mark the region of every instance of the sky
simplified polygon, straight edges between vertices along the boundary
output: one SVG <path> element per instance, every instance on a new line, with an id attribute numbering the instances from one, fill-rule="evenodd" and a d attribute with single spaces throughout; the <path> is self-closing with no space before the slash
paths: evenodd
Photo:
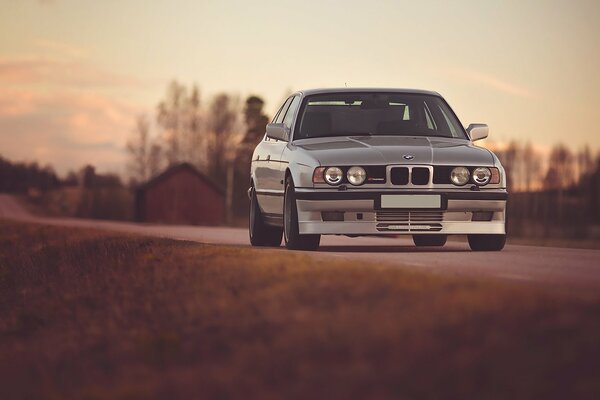
<path id="1" fill-rule="evenodd" d="M 439 92 L 447 99 L 465 126 L 472 122 L 489 123 L 491 141 L 530 141 L 543 150 L 560 141 L 576 149 L 588 144 L 596 151 L 600 150 L 600 130 L 597 118 L 600 101 L 600 1 L 390 1 L 266 0 L 262 1 L 142 0 L 0 0 L 0 155 L 9 159 L 50 164 L 61 174 L 91 162 L 102 172 L 124 173 L 126 160 L 125 143 L 131 134 L 138 114 L 152 115 L 169 82 L 175 79 L 187 85 L 197 83 L 205 100 L 222 91 L 244 95 L 257 94 L 265 99 L 267 113 L 272 116 L 288 92 L 317 87 L 390 87 L 429 89 Z"/>

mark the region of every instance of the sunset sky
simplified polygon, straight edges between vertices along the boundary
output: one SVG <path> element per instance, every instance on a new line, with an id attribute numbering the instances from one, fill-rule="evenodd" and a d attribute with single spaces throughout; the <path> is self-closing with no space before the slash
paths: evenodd
<path id="1" fill-rule="evenodd" d="M 600 97 L 600 2 L 596 1 L 434 1 L 269 1 L 55 0 L 0 0 L 0 155 L 13 160 L 37 161 L 54 165 L 59 173 L 92 162 L 102 171 L 125 172 L 125 144 L 139 112 L 152 114 L 169 81 L 175 78 L 184 84 L 198 83 L 205 100 L 220 91 L 265 97 L 268 114 L 272 114 L 288 91 L 316 87 L 404 87 L 436 90 L 446 97 L 464 123 L 487 122 L 494 141 L 530 140 L 543 148 L 562 141 L 576 149 L 588 142 L 594 150 L 600 150 L 599 110 Z"/>

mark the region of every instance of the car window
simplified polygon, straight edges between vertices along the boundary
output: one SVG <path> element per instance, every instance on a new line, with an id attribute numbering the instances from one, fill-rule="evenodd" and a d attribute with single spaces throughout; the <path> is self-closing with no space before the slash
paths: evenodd
<path id="1" fill-rule="evenodd" d="M 458 137 L 459 135 L 456 128 L 453 125 L 449 117 L 444 109 L 440 108 L 440 111 L 443 116 L 446 123 L 453 137 Z"/>
<path id="2" fill-rule="evenodd" d="M 350 93 L 327 93 L 308 96 L 302 105 L 302 114 L 299 118 L 299 130 L 294 135 L 294 139 L 317 137 L 363 135 L 424 136 L 429 137 L 442 137 L 467 139 L 460 123 L 443 99 L 438 96 L 426 94 L 377 92 L 366 92 Z"/>
<path id="3" fill-rule="evenodd" d="M 300 101 L 300 96 L 294 96 L 294 97 L 289 107 L 283 120 L 283 122 L 286 127 L 291 129 L 291 126 L 294 115 L 299 105 Z"/>
<path id="4" fill-rule="evenodd" d="M 275 123 L 281 113 L 282 110 L 284 105 L 285 105 L 285 101 L 284 104 L 282 104 L 277 112 L 271 121 L 271 123 Z"/>
<path id="5" fill-rule="evenodd" d="M 436 127 L 435 121 L 428 106 L 426 102 L 423 102 L 425 118 L 426 118 L 427 128 L 433 130 L 437 130 L 437 125 Z"/>
<path id="6" fill-rule="evenodd" d="M 277 123 L 282 123 L 285 113 L 287 110 L 292 100 L 293 100 L 291 96 L 290 98 L 287 99 L 280 110 L 279 114 L 276 118 L 274 122 Z"/>

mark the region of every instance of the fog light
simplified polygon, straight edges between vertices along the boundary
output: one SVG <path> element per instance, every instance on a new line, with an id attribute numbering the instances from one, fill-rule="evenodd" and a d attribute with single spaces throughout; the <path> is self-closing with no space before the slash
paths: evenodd
<path id="1" fill-rule="evenodd" d="M 322 220 L 325 221 L 344 221 L 344 212 L 330 211 L 328 212 L 321 212 Z"/>

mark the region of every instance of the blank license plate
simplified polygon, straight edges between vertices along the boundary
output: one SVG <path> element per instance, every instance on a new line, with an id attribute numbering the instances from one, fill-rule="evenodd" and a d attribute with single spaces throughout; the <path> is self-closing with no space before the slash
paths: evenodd
<path id="1" fill-rule="evenodd" d="M 437 209 L 441 208 L 441 195 L 381 195 L 381 208 L 398 208 L 417 209 L 421 208 L 432 209 Z"/>

